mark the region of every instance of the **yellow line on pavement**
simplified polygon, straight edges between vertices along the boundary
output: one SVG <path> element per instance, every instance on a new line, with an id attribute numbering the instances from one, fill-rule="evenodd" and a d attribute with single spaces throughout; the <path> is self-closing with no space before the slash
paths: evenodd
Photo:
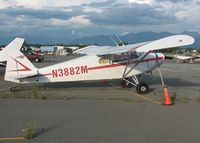
<path id="1" fill-rule="evenodd" d="M 22 137 L 11 137 L 7 138 L 0 138 L 0 141 L 9 141 L 20 140 L 24 140 L 26 138 Z"/>
<path id="2" fill-rule="evenodd" d="M 143 100 L 151 102 L 155 104 L 161 105 L 161 103 L 153 100 L 153 99 L 147 97 L 133 92 L 128 91 L 130 94 L 138 97 L 143 99 Z M 115 88 L 116 88 L 118 87 L 114 84 L 110 82 L 108 83 Z"/>
<path id="3" fill-rule="evenodd" d="M 128 92 L 131 94 L 138 97 L 143 99 L 144 100 L 157 104 L 161 105 L 161 103 L 153 100 L 153 99 L 147 97 L 142 95 L 131 92 Z"/>

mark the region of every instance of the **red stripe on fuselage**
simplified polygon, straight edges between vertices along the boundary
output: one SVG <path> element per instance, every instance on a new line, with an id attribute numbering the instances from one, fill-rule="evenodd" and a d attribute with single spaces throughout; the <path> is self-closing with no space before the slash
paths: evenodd
<path id="1" fill-rule="evenodd" d="M 94 67 L 89 67 L 88 70 L 94 70 L 107 68 L 116 67 L 122 66 L 127 64 L 127 62 L 122 62 L 124 63 L 120 63 L 114 64 L 106 65 Z M 164 57 L 158 57 L 156 58 L 144 59 L 140 61 L 140 60 L 135 61 L 131 61 L 131 64 L 135 63 L 135 64 L 139 63 L 143 63 L 148 62 L 159 60 L 164 60 Z"/>
<path id="2" fill-rule="evenodd" d="M 31 69 L 26 66 L 15 59 L 13 58 L 16 62 L 17 63 L 23 67 L 25 69 L 12 70 L 9 72 L 13 72 L 24 71 L 31 71 Z"/>
<path id="3" fill-rule="evenodd" d="M 101 66 L 92 67 L 89 67 L 88 70 L 95 70 L 109 68 L 122 66 L 127 64 L 127 62 L 124 62 L 122 63 L 113 64 Z M 131 61 L 131 64 L 135 63 L 135 64 L 139 63 L 152 62 L 150 61 L 164 60 L 164 57 L 159 57 L 155 58 L 146 59 L 139 61 L 141 60 L 135 61 Z M 36 77 L 45 76 L 51 76 L 52 74 L 53 73 L 49 73 L 45 74 L 41 74 L 33 76 L 25 77 L 28 78 Z"/>

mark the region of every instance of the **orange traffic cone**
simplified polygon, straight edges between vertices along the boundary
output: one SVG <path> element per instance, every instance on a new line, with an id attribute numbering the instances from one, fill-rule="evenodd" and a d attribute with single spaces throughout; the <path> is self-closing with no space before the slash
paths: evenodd
<path id="1" fill-rule="evenodd" d="M 171 98 L 169 94 L 168 88 L 165 86 L 163 88 L 163 97 L 164 95 L 163 105 L 172 105 L 173 104 Z"/>

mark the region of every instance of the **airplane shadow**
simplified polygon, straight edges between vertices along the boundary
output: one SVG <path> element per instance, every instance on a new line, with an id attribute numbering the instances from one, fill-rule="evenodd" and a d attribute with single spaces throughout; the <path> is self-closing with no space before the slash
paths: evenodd
<path id="1" fill-rule="evenodd" d="M 81 82 L 67 82 L 51 83 L 47 83 L 43 84 L 43 87 L 55 89 L 64 88 L 98 88 L 113 87 L 120 88 L 121 86 L 121 80 L 119 79 L 117 80 L 110 80 L 106 82 L 102 81 L 91 81 L 85 82 L 87 81 Z M 179 78 L 164 78 L 165 84 L 168 86 L 178 88 L 197 86 L 200 86 L 200 83 L 198 83 L 187 81 L 183 79 Z M 152 85 L 161 85 L 161 81 L 160 77 L 155 77 L 151 75 L 143 75 L 142 77 L 138 78 L 141 81 L 143 81 L 149 84 L 150 88 L 151 86 Z M 149 88 L 151 89 L 150 91 L 151 93 L 154 89 Z"/>
<path id="2" fill-rule="evenodd" d="M 100 88 L 113 87 L 113 85 L 116 86 L 120 86 L 120 80 L 113 80 L 112 83 L 114 84 L 110 84 L 111 81 L 83 81 L 79 82 L 81 81 L 71 82 L 66 82 L 50 83 L 45 83 L 44 82 L 43 87 L 56 89 L 67 88 Z"/>

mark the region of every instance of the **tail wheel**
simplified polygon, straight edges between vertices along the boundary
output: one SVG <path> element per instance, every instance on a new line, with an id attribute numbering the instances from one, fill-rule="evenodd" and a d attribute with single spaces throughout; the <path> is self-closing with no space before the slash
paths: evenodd
<path id="1" fill-rule="evenodd" d="M 121 86 L 124 88 L 132 88 L 133 86 L 134 85 L 124 80 L 121 81 Z M 133 82 L 131 78 L 127 78 L 125 79 L 131 82 Z"/>
<path id="2" fill-rule="evenodd" d="M 148 84 L 144 82 L 140 82 L 136 87 L 136 90 L 138 94 L 144 94 L 148 92 L 149 90 Z"/>
<path id="3" fill-rule="evenodd" d="M 13 92 L 17 91 L 16 90 L 16 86 L 12 87 L 10 87 L 10 91 Z"/>

